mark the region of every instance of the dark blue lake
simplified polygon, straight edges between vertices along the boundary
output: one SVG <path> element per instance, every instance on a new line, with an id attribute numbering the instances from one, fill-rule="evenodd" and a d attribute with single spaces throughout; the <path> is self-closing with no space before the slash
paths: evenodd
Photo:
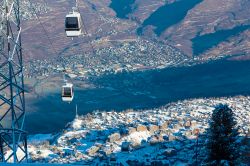
<path id="1" fill-rule="evenodd" d="M 177 24 L 179 22 L 184 19 L 184 18 L 187 14 L 187 12 L 201 2 L 203 1 L 201 0 L 182 0 L 169 4 L 167 4 L 159 8 L 154 12 L 144 21 L 142 25 L 137 31 L 138 34 L 142 34 L 143 30 L 146 26 L 151 25 L 155 27 L 154 32 L 159 36 L 168 28 L 173 25 Z"/>
<path id="2" fill-rule="evenodd" d="M 192 39 L 193 45 L 192 44 L 193 50 L 193 54 L 196 55 L 202 54 L 204 52 L 213 47 L 218 45 L 219 43 L 224 41 L 228 39 L 230 37 L 232 37 L 239 34 L 240 33 L 250 28 L 250 25 L 244 25 L 242 26 L 238 26 L 234 28 L 225 30 L 221 30 L 214 32 L 216 33 L 207 34 L 199 36 L 196 36 L 196 37 Z"/>
<path id="3" fill-rule="evenodd" d="M 79 114 L 83 115 L 96 110 L 115 110 L 119 111 L 131 108 L 138 109 L 148 109 L 162 106 L 168 103 L 190 98 L 211 97 L 217 97 L 241 95 L 250 95 L 250 61 L 229 61 L 223 60 L 190 67 L 168 68 L 160 70 L 155 70 L 140 72 L 122 73 L 114 75 L 107 75 L 96 79 L 92 82 L 100 88 L 82 90 L 80 89 L 76 90 L 75 95 L 75 99 L 73 103 L 69 104 L 61 102 L 60 92 L 34 100 L 27 101 L 27 128 L 30 133 L 47 133 L 60 131 L 60 129 L 63 129 L 68 122 L 72 121 L 75 115 L 75 105 L 77 102 Z"/>
<path id="4" fill-rule="evenodd" d="M 135 6 L 134 7 L 135 0 L 112 0 L 110 5 L 109 7 L 113 9 L 116 13 L 116 15 L 117 17 L 122 19 L 126 19 L 128 18 L 128 14 L 129 14 L 134 10 Z"/>

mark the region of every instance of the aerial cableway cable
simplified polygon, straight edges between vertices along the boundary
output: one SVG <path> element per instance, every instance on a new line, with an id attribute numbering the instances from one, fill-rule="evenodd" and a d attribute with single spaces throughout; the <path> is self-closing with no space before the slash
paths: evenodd
<path id="1" fill-rule="evenodd" d="M 33 11 L 36 16 L 36 17 L 44 32 L 44 33 L 46 36 L 49 42 L 50 46 L 52 49 L 55 55 L 59 55 L 58 54 L 54 47 L 53 48 L 53 43 L 49 36 L 48 32 L 47 31 L 42 23 L 42 22 L 37 12 L 36 13 L 36 9 L 34 7 L 33 2 L 32 4 L 31 0 L 28 0 L 30 4 L 30 8 L 31 7 Z M 43 1 L 46 3 L 44 0 Z"/>
<path id="2" fill-rule="evenodd" d="M 46 36 L 49 42 L 50 46 L 53 51 L 55 55 L 58 55 L 57 51 L 56 51 L 54 46 L 52 45 L 54 45 L 46 29 L 42 23 L 42 22 L 32 2 L 30 1 L 32 0 L 28 0 L 33 11 L 36 16 L 36 17 L 44 32 L 44 33 Z M 80 16 L 82 24 L 84 31 L 84 36 L 85 34 L 87 38 L 87 42 L 89 42 L 90 43 L 91 51 L 95 56 L 96 52 L 92 43 L 91 44 L 91 40 L 87 29 L 84 21 L 82 17 L 83 16 Z M 79 13 L 80 13 L 80 10 L 79 9 L 77 0 L 76 1 L 76 7 Z M 43 0 L 46 5 L 48 3 L 44 0 Z M 84 52 L 81 47 L 80 47 L 82 52 Z"/>
<path id="3" fill-rule="evenodd" d="M 90 44 L 92 51 L 93 54 L 96 55 L 96 52 L 92 43 L 91 42 L 89 34 L 84 21 L 81 15 L 81 19 L 83 26 L 83 28 L 87 37 L 89 42 L 90 42 Z M 77 6 L 79 13 L 80 13 L 79 7 L 77 3 Z M 77 2 L 77 0 L 75 1 Z"/>
<path id="4" fill-rule="evenodd" d="M 86 36 L 87 40 L 88 43 L 89 41 L 91 51 L 95 56 L 96 52 L 93 45 L 91 41 L 90 35 L 88 31 L 84 20 L 80 12 L 80 9 L 78 4 L 78 0 L 75 0 L 75 7 L 72 7 L 73 11 L 74 12 L 68 12 L 70 13 L 66 15 L 65 22 L 65 30 L 67 37 L 72 37 L 72 39 L 75 37 Z M 82 52 L 84 52 L 83 49 Z"/>

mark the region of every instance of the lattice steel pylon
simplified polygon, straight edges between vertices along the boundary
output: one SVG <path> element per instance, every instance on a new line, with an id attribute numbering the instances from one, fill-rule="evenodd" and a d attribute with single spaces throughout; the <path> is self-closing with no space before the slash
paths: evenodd
<path id="1" fill-rule="evenodd" d="M 25 104 L 24 89 L 23 66 L 21 38 L 20 13 L 19 8 L 20 4 L 19 0 L 0 0 L 0 41 L 0 162 L 10 162 L 19 163 L 17 162 L 27 161 L 27 135 L 24 124 L 25 120 Z"/>

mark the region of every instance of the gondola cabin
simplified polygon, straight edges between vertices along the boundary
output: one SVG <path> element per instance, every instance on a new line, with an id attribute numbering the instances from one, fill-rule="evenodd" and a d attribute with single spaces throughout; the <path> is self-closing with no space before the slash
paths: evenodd
<path id="1" fill-rule="evenodd" d="M 73 84 L 69 83 L 66 83 L 66 84 L 62 86 L 62 100 L 66 102 L 71 102 L 73 100 L 74 96 L 73 88 Z"/>
<path id="2" fill-rule="evenodd" d="M 82 29 L 81 16 L 79 12 L 74 11 L 66 15 L 65 22 L 65 30 L 67 37 L 77 37 L 81 35 L 82 33 Z"/>

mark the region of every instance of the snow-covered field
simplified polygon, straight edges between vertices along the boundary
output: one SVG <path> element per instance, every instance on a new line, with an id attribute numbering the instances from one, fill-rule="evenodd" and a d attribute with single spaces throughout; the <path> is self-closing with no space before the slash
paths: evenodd
<path id="1" fill-rule="evenodd" d="M 30 137 L 28 146 L 29 150 L 29 157 L 32 162 L 49 163 L 63 163 L 86 164 L 91 164 L 98 163 L 98 165 L 103 165 L 109 163 L 120 163 L 123 165 L 139 165 L 137 164 L 152 165 L 153 163 L 174 165 L 193 164 L 196 162 L 196 151 L 198 154 L 197 158 L 199 163 L 202 163 L 206 154 L 205 145 L 205 133 L 212 111 L 216 105 L 220 103 L 227 104 L 234 110 L 240 129 L 240 134 L 239 141 L 245 141 L 248 135 L 248 142 L 250 135 L 250 97 L 238 96 L 230 98 L 220 98 L 198 99 L 186 100 L 168 104 L 160 108 L 156 108 L 151 110 L 128 110 L 121 112 L 107 112 L 95 111 L 94 113 L 83 116 L 77 116 L 70 126 L 60 133 L 55 136 L 51 135 L 38 135 Z M 241 149 L 247 151 L 247 144 L 242 144 Z"/>

